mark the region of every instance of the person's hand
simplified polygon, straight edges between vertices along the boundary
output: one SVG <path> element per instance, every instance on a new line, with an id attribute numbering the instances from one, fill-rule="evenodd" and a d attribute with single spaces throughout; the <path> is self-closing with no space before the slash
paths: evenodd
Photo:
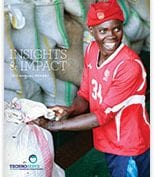
<path id="1" fill-rule="evenodd" d="M 69 114 L 69 107 L 64 106 L 60 106 L 59 105 L 50 107 L 47 108 L 55 112 L 55 121 L 63 120 L 68 118 Z"/>
<path id="2" fill-rule="evenodd" d="M 54 121 L 47 119 L 43 117 L 40 117 L 36 119 L 27 123 L 27 124 L 31 124 L 31 125 L 35 124 L 41 127 L 50 131 L 56 131 L 61 130 L 62 126 L 62 122 L 60 121 Z"/>
<path id="3" fill-rule="evenodd" d="M 48 129 L 48 123 L 51 122 L 52 122 L 52 121 L 43 117 L 40 117 L 36 119 L 26 123 L 29 124 L 35 124 L 43 128 Z"/>

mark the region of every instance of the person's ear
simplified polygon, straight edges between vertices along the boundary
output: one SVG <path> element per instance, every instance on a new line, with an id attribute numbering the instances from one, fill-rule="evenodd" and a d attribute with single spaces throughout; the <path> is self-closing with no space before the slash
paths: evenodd
<path id="1" fill-rule="evenodd" d="M 88 28 L 91 35 L 93 36 L 93 29 L 90 25 Z"/>

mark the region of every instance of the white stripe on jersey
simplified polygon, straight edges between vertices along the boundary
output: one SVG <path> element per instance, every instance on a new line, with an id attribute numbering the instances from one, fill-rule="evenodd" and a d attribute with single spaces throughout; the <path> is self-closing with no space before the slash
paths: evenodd
<path id="1" fill-rule="evenodd" d="M 116 116 L 115 117 L 116 126 L 117 132 L 117 141 L 120 141 L 120 120 L 122 112 L 125 108 L 133 104 L 141 104 L 143 109 L 143 117 L 146 124 L 149 125 L 149 123 L 146 118 L 145 109 L 145 96 L 143 95 L 134 95 L 130 97 L 119 104 L 118 104 L 111 108 L 109 106 L 105 111 L 106 115 L 107 114 L 111 112 L 118 112 Z"/>

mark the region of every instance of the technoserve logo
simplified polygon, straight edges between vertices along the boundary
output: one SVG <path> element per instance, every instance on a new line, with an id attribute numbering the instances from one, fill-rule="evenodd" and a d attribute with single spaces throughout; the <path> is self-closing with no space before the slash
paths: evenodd
<path id="1" fill-rule="evenodd" d="M 35 154 L 31 154 L 28 158 L 28 162 L 29 163 L 25 162 L 22 164 L 10 164 L 9 167 L 10 165 L 10 170 L 43 170 L 42 166 L 41 168 L 39 164 L 37 164 L 38 159 L 36 155 Z"/>
<path id="2" fill-rule="evenodd" d="M 29 161 L 32 163 L 36 163 L 37 161 L 37 156 L 33 154 L 29 156 Z"/>

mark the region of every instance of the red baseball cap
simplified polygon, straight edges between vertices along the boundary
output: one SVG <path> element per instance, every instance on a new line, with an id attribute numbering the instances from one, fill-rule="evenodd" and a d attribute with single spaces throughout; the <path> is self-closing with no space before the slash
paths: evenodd
<path id="1" fill-rule="evenodd" d="M 93 26 L 98 25 L 104 22 L 109 20 L 113 20 L 115 19 L 119 20 L 123 22 L 124 21 L 124 17 L 123 12 L 116 0 L 105 0 L 107 1 L 102 1 L 95 3 L 91 4 L 89 10 L 87 14 L 87 26 Z"/>

